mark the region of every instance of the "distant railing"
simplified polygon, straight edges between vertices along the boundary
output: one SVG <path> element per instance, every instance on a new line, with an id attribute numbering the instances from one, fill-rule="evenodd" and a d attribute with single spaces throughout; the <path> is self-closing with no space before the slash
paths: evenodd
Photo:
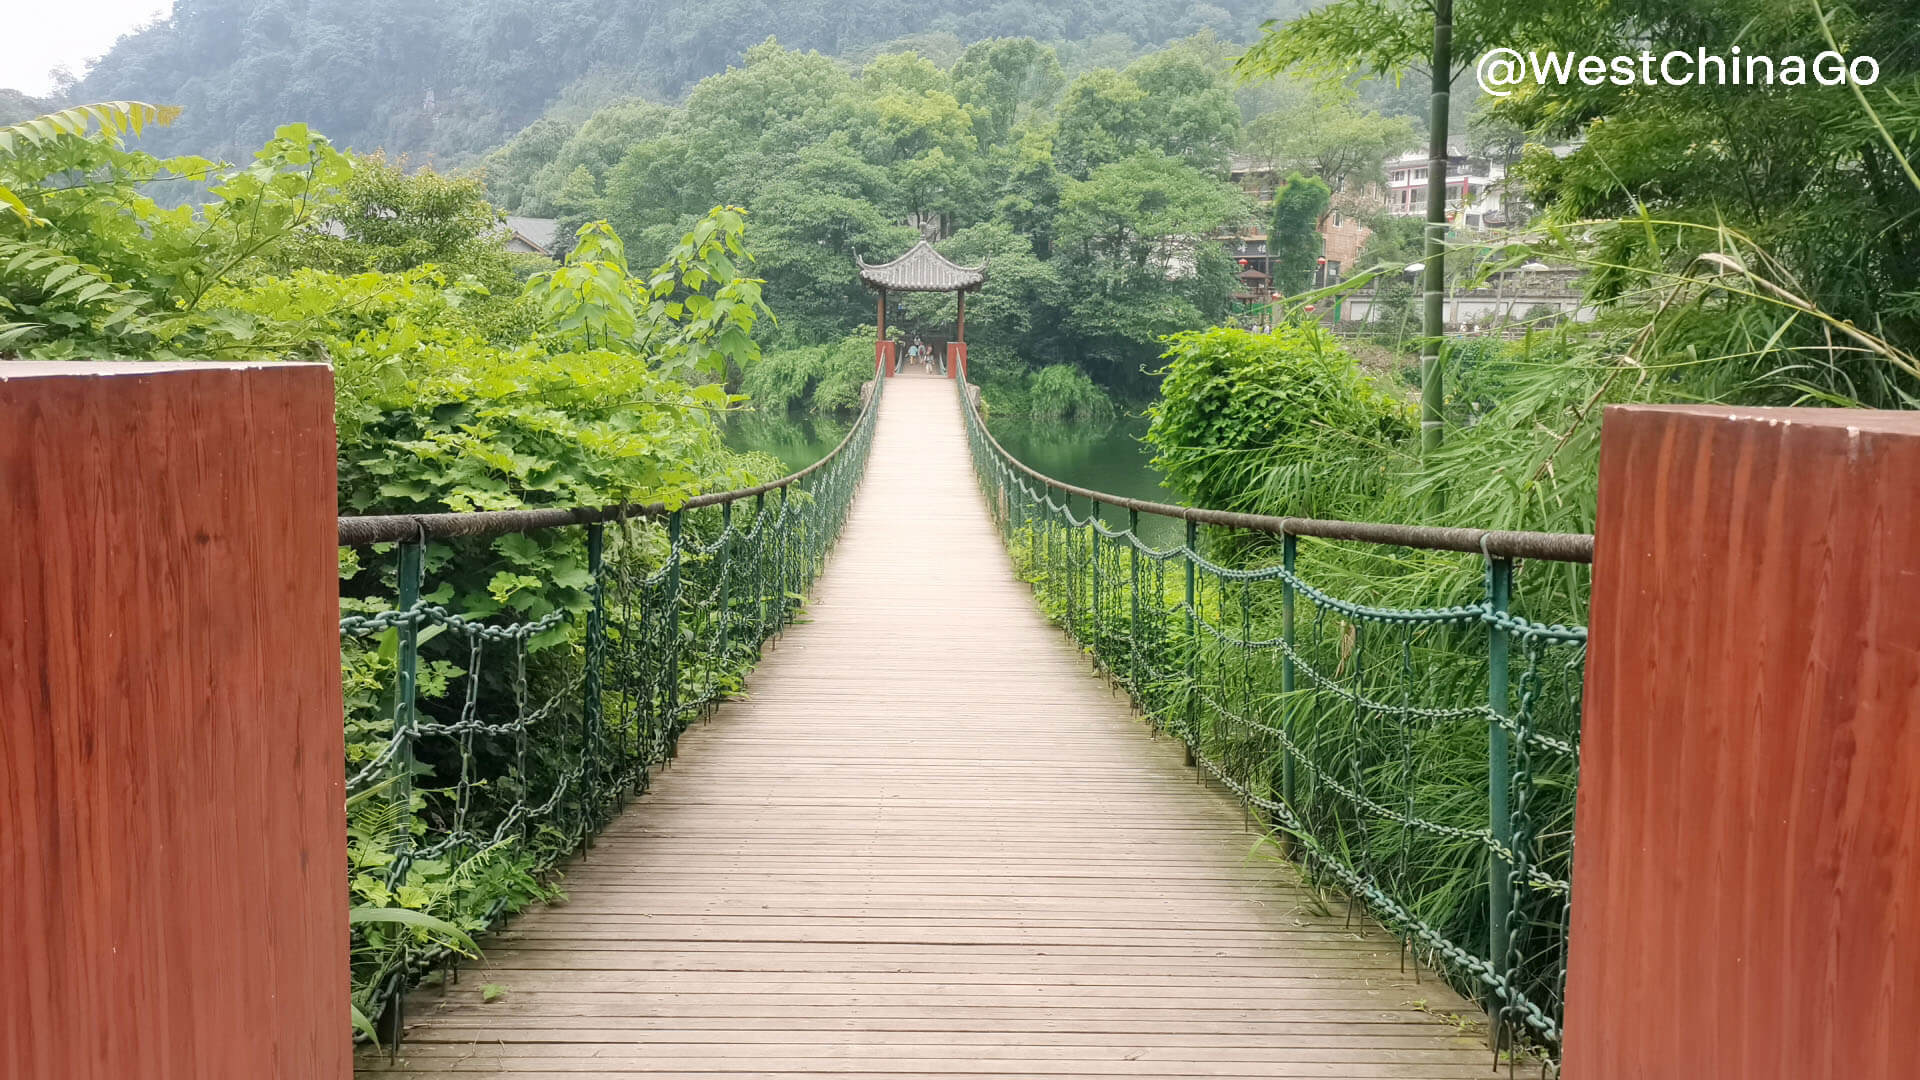
<path id="1" fill-rule="evenodd" d="M 1560 1042 L 1585 627 L 1533 622 L 1514 613 L 1516 569 L 1523 560 L 1583 596 L 1591 535 L 1488 531 L 1262 516 L 1145 502 L 1074 486 L 1038 473 L 1009 455 L 989 433 L 968 387 L 960 394 L 976 471 L 1020 573 L 1033 584 L 1044 609 L 1124 688 L 1155 725 L 1185 741 L 1190 759 L 1275 826 L 1314 876 L 1363 904 L 1408 947 L 1486 1005 L 1501 1034 L 1521 1033 L 1551 1055 Z M 1157 549 L 1139 537 L 1142 513 L 1183 520 L 1185 543 Z M 1338 597 L 1298 571 L 1303 552 L 1322 565 L 1321 575 L 1365 583 L 1369 596 Z M 1409 575 L 1429 592 L 1468 591 L 1449 606 L 1391 606 L 1381 600 L 1410 592 Z M 1217 540 L 1234 558 L 1203 553 L 1201 526 Z M 1124 528 L 1101 519 L 1102 508 L 1127 515 Z M 1481 568 L 1452 557 L 1422 552 L 1470 553 Z"/>
<path id="2" fill-rule="evenodd" d="M 581 848 L 672 758 L 685 726 L 737 689 L 765 642 L 793 618 L 840 530 L 870 450 L 883 382 L 875 379 L 861 416 L 843 440 L 817 464 L 767 485 L 696 497 L 670 510 L 664 505 L 340 518 L 342 547 L 395 543 L 397 604 L 340 619 L 348 703 L 350 866 L 357 903 L 365 893 L 478 930 L 543 894 L 542 874 Z M 584 626 L 570 635 L 564 607 L 534 618 L 469 618 L 434 601 L 425 570 L 462 541 L 561 527 L 584 528 Z M 354 926 L 355 1007 L 378 1024 L 381 1041 L 398 1046 L 406 990 L 435 967 L 456 978 L 458 956 L 416 923 L 363 921 Z"/>

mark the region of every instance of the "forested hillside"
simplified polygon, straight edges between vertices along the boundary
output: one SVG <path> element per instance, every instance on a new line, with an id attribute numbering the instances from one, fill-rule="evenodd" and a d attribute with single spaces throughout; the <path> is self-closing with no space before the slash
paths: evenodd
<path id="1" fill-rule="evenodd" d="M 181 104 L 187 111 L 166 145 L 239 158 L 286 121 L 304 122 L 357 150 L 381 148 L 452 162 L 493 146 L 556 106 L 584 114 L 596 105 L 625 94 L 674 101 L 699 79 L 740 61 L 746 49 L 773 35 L 791 47 L 849 56 L 910 35 L 923 50 L 957 52 L 967 42 L 999 36 L 1026 36 L 1074 47 L 1091 62 L 1122 59 L 1146 47 L 1207 30 L 1234 40 L 1249 40 L 1262 20 L 1301 7 L 1292 0 L 1223 0 L 1199 5 L 1167 0 L 1063 0 L 1046 4 L 949 0 L 476 0 L 455 4 L 431 0 L 178 0 L 171 17 L 123 38 L 68 94 L 72 101 L 137 99 Z"/>

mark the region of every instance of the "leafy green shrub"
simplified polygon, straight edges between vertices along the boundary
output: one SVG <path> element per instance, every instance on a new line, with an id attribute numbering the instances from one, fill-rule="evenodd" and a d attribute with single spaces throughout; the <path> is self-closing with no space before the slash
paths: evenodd
<path id="1" fill-rule="evenodd" d="M 1406 405 L 1377 386 L 1327 331 L 1310 322 L 1281 324 L 1271 335 L 1225 328 L 1179 334 L 1169 337 L 1161 399 L 1148 410 L 1152 422 L 1146 437 L 1157 452 L 1153 464 L 1165 474 L 1168 485 L 1195 506 L 1309 515 L 1316 509 L 1316 480 L 1335 470 L 1377 472 L 1377 456 L 1413 435 L 1412 416 Z"/>
<path id="2" fill-rule="evenodd" d="M 874 336 L 871 330 L 855 332 L 831 344 L 789 347 L 764 355 L 744 373 L 740 389 L 759 412 L 776 415 L 801 410 L 829 414 L 850 414 L 859 410 L 861 385 L 872 378 L 875 369 Z"/>
<path id="3" fill-rule="evenodd" d="M 1068 364 L 1054 364 L 1041 368 L 1029 378 L 1027 390 L 1028 394 L 1027 415 L 1034 419 L 1051 421 L 1072 420 L 1104 423 L 1112 420 L 1116 412 L 1112 397 L 1079 368 Z"/>
<path id="4" fill-rule="evenodd" d="M 123 135 L 169 121 L 179 110 L 128 101 L 83 107 L 0 129 L 0 207 L 0 277 L 0 357 L 16 352 L 42 359 L 245 359 L 288 348 L 285 338 L 262 343 L 251 320 L 231 318 L 206 302 L 211 291 L 252 278 L 260 258 L 312 227 L 352 173 L 352 161 L 302 124 L 281 126 L 245 169 L 220 167 L 201 157 L 162 158 L 124 148 Z M 148 193 L 156 180 L 207 182 L 209 200 L 201 207 L 164 208 Z"/>
<path id="5" fill-rule="evenodd" d="M 728 369 L 754 370 L 761 282 L 748 275 L 742 212 L 718 207 L 685 229 L 657 268 L 633 274 L 621 239 L 602 222 L 584 225 L 566 262 L 521 280 L 524 263 L 500 252 L 478 184 L 347 157 L 301 125 L 284 126 L 245 170 L 221 171 L 199 158 L 161 159 L 121 147 L 120 135 L 172 115 L 154 107 L 117 102 L 0 131 L 0 349 L 42 358 L 209 358 L 325 360 L 335 372 L 340 507 L 348 513 L 420 513 L 668 501 L 773 477 L 779 464 L 727 451 L 714 417 L 735 402 L 717 380 Z M 424 821 L 445 821 L 467 764 L 424 752 L 403 786 L 388 780 L 351 795 L 346 888 L 356 911 L 350 957 L 356 1016 L 364 1031 L 377 989 L 414 974 L 411 945 L 470 947 L 467 934 L 553 890 L 544 875 L 575 839 L 544 827 L 395 866 Z M 427 599 L 465 618 L 526 620 L 588 609 L 591 581 L 581 529 L 432 543 L 425 552 Z M 431 626 L 421 633 L 416 705 L 427 719 L 501 722 L 515 715 L 512 674 Z M 342 639 L 347 768 L 356 773 L 377 762 L 393 736 L 397 638 L 394 630 Z M 544 698 L 577 684 L 583 661 L 580 619 L 558 622 L 527 644 L 525 685 Z M 396 601 L 386 547 L 341 552 L 342 614 L 390 610 Z M 665 552 L 658 526 L 624 528 L 607 560 L 621 571 L 645 573 Z M 165 209 L 145 194 L 148 181 L 171 176 L 211 179 L 207 205 Z M 551 771 L 569 727 L 560 724 L 528 736 L 526 768 Z M 471 745 L 473 775 L 500 777 L 513 750 L 488 737 Z M 490 833 L 502 819 L 478 801 L 468 821 Z"/>

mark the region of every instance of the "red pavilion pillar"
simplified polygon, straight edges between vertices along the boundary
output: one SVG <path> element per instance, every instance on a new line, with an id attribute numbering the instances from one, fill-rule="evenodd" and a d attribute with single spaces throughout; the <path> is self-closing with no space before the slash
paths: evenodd
<path id="1" fill-rule="evenodd" d="M 965 312 L 965 290 L 956 290 L 957 306 L 956 331 L 956 340 L 948 343 L 947 350 L 947 374 L 949 378 L 965 381 L 966 346 L 964 338 Z"/>

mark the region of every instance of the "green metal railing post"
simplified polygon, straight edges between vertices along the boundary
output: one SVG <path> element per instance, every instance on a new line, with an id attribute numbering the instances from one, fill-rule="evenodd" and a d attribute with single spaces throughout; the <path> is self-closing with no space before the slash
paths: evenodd
<path id="1" fill-rule="evenodd" d="M 679 702 L 680 678 L 680 626 L 683 511 L 675 510 L 669 514 L 668 531 L 670 547 L 668 566 L 665 627 L 669 636 L 666 679 L 667 707 L 665 712 L 667 756 L 672 757 L 680 727 Z"/>
<path id="2" fill-rule="evenodd" d="M 1196 602 L 1196 576 L 1195 553 L 1197 549 L 1197 523 L 1189 519 L 1185 524 L 1185 605 L 1187 613 L 1187 684 L 1186 707 L 1187 730 L 1183 739 L 1186 745 L 1186 763 L 1190 766 L 1197 764 L 1194 743 L 1197 737 L 1197 721 L 1199 632 Z"/>
<path id="3" fill-rule="evenodd" d="M 420 599 L 425 543 L 412 542 L 399 544 L 397 578 L 397 610 L 410 616 L 397 627 L 395 721 L 396 733 L 406 732 L 395 759 L 397 767 L 396 795 L 403 805 L 410 805 L 415 760 L 412 734 L 418 725 L 417 695 L 418 647 L 418 622 L 411 616 Z M 397 853 L 390 874 L 395 885 L 404 880 L 410 864 L 410 856 L 404 850 Z M 404 831 L 398 845 L 411 849 L 411 829 Z"/>
<path id="4" fill-rule="evenodd" d="M 733 544 L 732 519 L 732 501 L 721 504 L 721 530 L 722 538 L 720 548 L 721 563 L 720 574 L 720 656 L 723 662 L 731 656 L 731 589 L 730 574 L 731 552 Z"/>
<path id="5" fill-rule="evenodd" d="M 1036 576 L 1039 568 L 1040 547 L 1039 530 L 1045 526 L 1046 516 L 1037 507 L 1030 510 L 1022 509 L 1026 515 L 1029 535 L 1029 561 L 1035 568 Z M 1026 489 L 1023 484 L 1020 490 L 1024 493 Z M 1023 498 L 1023 508 L 1025 503 Z"/>
<path id="6" fill-rule="evenodd" d="M 756 639 L 763 642 L 767 634 L 766 573 L 765 567 L 767 543 L 765 493 L 761 492 L 755 495 L 755 527 L 759 534 L 755 553 L 756 573 L 755 588 L 757 609 L 756 616 Z"/>
<path id="7" fill-rule="evenodd" d="M 1490 830 L 1497 845 L 1504 850 L 1511 846 L 1512 826 L 1509 806 L 1510 772 L 1509 737 L 1504 722 L 1509 714 L 1509 631 L 1490 619 L 1488 624 L 1489 676 L 1489 800 Z M 1489 855 L 1489 960 L 1496 975 L 1505 976 L 1509 943 L 1512 899 L 1511 864 L 1497 852 Z M 1488 607 L 1491 615 L 1507 615 L 1511 599 L 1513 560 L 1495 556 L 1488 561 Z"/>
<path id="8" fill-rule="evenodd" d="M 1073 496 L 1063 490 L 1062 495 L 1063 507 L 1060 526 L 1061 559 L 1066 593 L 1067 629 L 1072 636 L 1078 637 L 1078 617 L 1079 571 L 1076 565 L 1077 553 L 1077 532 L 1071 528 L 1070 519 L 1072 514 Z"/>
<path id="9" fill-rule="evenodd" d="M 1099 528 L 1100 502 L 1089 499 L 1089 550 L 1091 558 L 1091 636 L 1093 661 L 1096 668 L 1100 666 L 1103 649 L 1102 626 L 1102 608 L 1101 539 Z"/>
<path id="10" fill-rule="evenodd" d="M 1134 684 L 1133 694 L 1144 703 L 1144 697 L 1139 640 L 1140 636 L 1140 553 L 1138 533 L 1139 517 L 1137 509 L 1128 508 L 1128 530 L 1133 542 L 1129 543 L 1130 567 L 1130 598 L 1129 641 L 1131 648 L 1131 667 L 1130 678 Z"/>
<path id="11" fill-rule="evenodd" d="M 396 888 L 405 882 L 411 868 L 413 847 L 412 781 L 415 770 L 414 735 L 417 725 L 418 622 L 412 615 L 420 600 L 425 542 L 399 543 L 396 587 L 398 611 L 408 617 L 396 627 L 396 665 L 394 724 L 399 743 L 394 759 L 395 776 L 394 797 L 410 826 L 396 831 L 394 858 L 387 871 L 387 886 Z M 397 1051 L 405 1030 L 403 986 L 412 965 L 405 939 L 401 939 L 402 958 L 393 977 L 386 1016 L 380 1018 L 383 1037 L 390 1042 L 390 1062 L 397 1060 Z"/>
<path id="12" fill-rule="evenodd" d="M 775 533 L 778 545 L 776 557 L 776 571 L 778 591 L 775 622 L 775 629 L 782 632 L 787 624 L 789 614 L 790 546 L 788 541 L 789 501 L 789 489 L 784 487 L 779 489 L 780 507 L 777 516 L 781 526 Z"/>
<path id="13" fill-rule="evenodd" d="M 1046 584 L 1050 587 L 1057 587 L 1053 578 L 1054 552 L 1054 516 L 1050 506 L 1052 489 L 1050 485 L 1043 484 L 1040 493 L 1042 504 L 1040 511 L 1044 536 L 1044 551 L 1043 556 L 1047 579 Z"/>
<path id="14" fill-rule="evenodd" d="M 602 667 L 605 645 L 605 627 L 604 588 L 601 579 L 604 548 L 604 525 L 595 522 L 586 528 L 588 568 L 592 582 L 589 586 L 592 604 L 588 615 L 583 682 L 582 725 L 582 764 L 583 798 L 588 809 L 586 817 L 586 847 L 591 848 L 591 832 L 598 815 L 597 766 L 597 743 L 601 730 L 602 696 Z"/>
<path id="15" fill-rule="evenodd" d="M 1282 711 L 1281 726 L 1291 740 L 1296 731 L 1291 721 L 1296 706 L 1291 694 L 1295 689 L 1295 670 L 1292 652 L 1296 648 L 1295 631 L 1295 593 L 1291 578 L 1296 573 L 1297 537 L 1288 532 L 1282 536 L 1282 563 L 1285 573 L 1282 578 L 1282 640 L 1284 644 L 1281 667 Z M 1290 809 L 1295 808 L 1296 764 L 1293 752 L 1283 749 L 1282 798 Z"/>

